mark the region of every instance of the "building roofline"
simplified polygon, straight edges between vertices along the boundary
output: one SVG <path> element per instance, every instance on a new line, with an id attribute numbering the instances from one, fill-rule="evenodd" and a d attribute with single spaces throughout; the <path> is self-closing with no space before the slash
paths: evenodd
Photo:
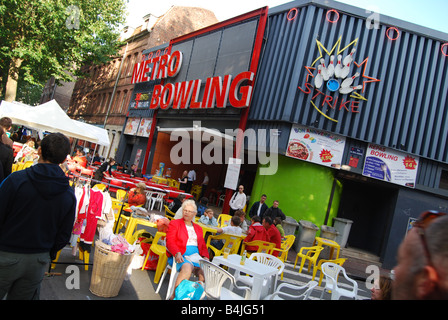
<path id="1" fill-rule="evenodd" d="M 372 14 L 366 12 L 366 9 L 331 0 L 295 0 L 269 9 L 268 15 L 274 15 L 295 8 L 300 8 L 312 5 L 323 8 L 330 9 L 334 9 L 345 14 L 365 19 L 366 19 Z M 443 32 L 426 27 L 413 23 L 389 16 L 380 13 L 380 24 L 397 28 L 403 31 L 406 31 L 443 42 L 448 42 L 448 33 Z"/>

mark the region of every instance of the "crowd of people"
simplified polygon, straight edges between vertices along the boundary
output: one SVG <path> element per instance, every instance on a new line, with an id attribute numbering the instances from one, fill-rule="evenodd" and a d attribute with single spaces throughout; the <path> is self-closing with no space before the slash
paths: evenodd
<path id="1" fill-rule="evenodd" d="M 14 162 L 10 139 L 7 134 L 9 128 L 0 120 L 0 178 L 3 178 L 0 187 L 0 273 L 0 299 L 38 299 L 42 280 L 48 264 L 69 241 L 75 217 L 76 199 L 73 189 L 69 186 L 69 179 L 61 168 L 71 151 L 69 138 L 59 133 L 50 133 L 37 143 L 36 155 L 37 163 L 27 169 L 11 173 L 10 165 Z M 251 220 L 247 223 L 244 208 L 247 202 L 242 184 L 230 199 L 232 217 L 228 226 L 218 227 L 216 216 L 212 209 L 207 207 L 207 198 L 202 196 L 198 204 L 192 200 L 186 200 L 185 195 L 181 194 L 174 200 L 172 210 L 177 214 L 168 226 L 166 240 L 167 254 L 172 265 L 176 261 L 176 267 L 179 272 L 175 285 L 176 288 L 182 280 L 190 278 L 191 274 L 196 274 L 200 281 L 204 281 L 204 275 L 198 264 L 200 258 L 210 259 L 211 254 L 207 247 L 201 225 L 194 222 L 197 216 L 200 223 L 217 227 L 217 233 L 227 233 L 245 236 L 245 243 L 260 240 L 275 243 L 276 247 L 280 248 L 283 235 L 281 225 L 286 216 L 279 207 L 279 200 L 274 200 L 271 207 L 266 204 L 267 197 L 264 193 L 250 208 L 247 215 Z M 372 300 L 405 299 L 419 300 L 428 299 L 448 299 L 448 214 L 429 211 L 424 213 L 407 234 L 398 250 L 397 265 L 394 270 L 394 278 L 380 277 L 372 290 Z M 114 160 L 103 163 L 98 173 L 108 172 L 115 163 Z M 128 200 L 141 198 L 142 185 L 138 185 Z M 79 152 L 74 158 L 81 166 L 87 156 Z M 245 249 L 250 252 L 257 249 L 248 245 Z M 215 242 L 217 248 L 223 243 Z"/>
<path id="2" fill-rule="evenodd" d="M 398 254 L 398 263 L 394 270 L 394 279 L 382 275 L 376 280 L 371 292 L 371 300 L 448 300 L 448 234 L 445 230 L 448 226 L 448 215 L 442 213 L 428 212 L 423 214 L 416 224 L 408 233 L 400 246 Z M 210 259 L 212 252 L 206 249 L 204 237 L 201 229 L 193 222 L 197 212 L 197 207 L 195 202 L 191 200 L 185 200 L 180 208 L 182 215 L 172 226 L 170 222 L 167 233 L 167 248 L 172 254 L 176 260 L 178 269 L 180 272 L 175 287 L 184 279 L 189 279 L 193 272 L 203 281 L 203 273 L 197 262 L 199 258 Z M 267 195 L 263 195 L 259 202 L 254 204 L 251 211 L 259 214 L 253 214 L 247 232 L 242 231 L 240 215 L 236 211 L 228 226 L 216 229 L 218 233 L 229 233 L 237 235 L 246 234 L 244 241 L 262 240 L 272 242 L 278 242 L 281 238 L 280 231 L 274 225 L 270 215 L 263 216 L 258 208 L 264 206 Z M 211 209 L 202 215 L 199 222 L 217 226 L 217 222 Z M 218 248 L 223 245 L 219 240 L 211 243 Z M 256 251 L 255 247 L 246 246 L 246 250 Z M 188 244 L 195 246 L 194 250 L 191 248 L 187 249 Z M 175 236 L 180 232 L 181 236 Z M 280 216 L 273 219 L 280 219 Z"/>

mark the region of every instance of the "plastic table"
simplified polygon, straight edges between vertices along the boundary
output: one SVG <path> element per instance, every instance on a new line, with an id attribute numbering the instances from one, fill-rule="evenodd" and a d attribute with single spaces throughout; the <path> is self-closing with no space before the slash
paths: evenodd
<path id="1" fill-rule="evenodd" d="M 265 265 L 253 260 L 247 259 L 246 258 L 244 266 L 240 264 L 241 259 L 241 255 L 235 254 L 230 254 L 227 259 L 222 256 L 215 256 L 212 262 L 218 265 L 222 265 L 226 266 L 231 269 L 235 270 L 235 276 L 239 272 L 251 275 L 254 279 L 253 284 L 251 291 L 251 300 L 259 300 L 264 298 L 269 294 L 273 293 L 274 289 L 272 283 L 278 273 L 278 269 L 270 266 Z M 262 286 L 265 279 L 267 280 L 267 286 Z"/>
<path id="2" fill-rule="evenodd" d="M 330 247 L 330 260 L 337 259 L 339 258 L 340 249 L 340 245 L 336 242 L 332 240 L 324 238 L 319 237 L 315 237 L 315 239 L 313 245 L 313 246 L 318 245 L 316 246 L 321 246 L 325 245 L 329 247 Z M 333 259 L 334 249 L 336 249 L 336 257 L 334 258 Z"/>

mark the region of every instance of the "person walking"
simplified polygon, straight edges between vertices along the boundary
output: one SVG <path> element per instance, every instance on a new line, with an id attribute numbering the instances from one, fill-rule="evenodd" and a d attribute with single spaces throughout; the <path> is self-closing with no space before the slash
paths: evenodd
<path id="1" fill-rule="evenodd" d="M 37 164 L 27 169 L 15 172 L 5 179 L 0 186 L 0 299 L 17 300 L 24 300 L 39 299 L 40 286 L 48 263 L 56 257 L 57 252 L 63 248 L 69 241 L 75 217 L 76 199 L 73 189 L 69 186 L 69 180 L 58 164 L 63 163 L 70 152 L 70 140 L 61 133 L 52 133 L 43 139 L 38 149 L 39 159 Z"/>

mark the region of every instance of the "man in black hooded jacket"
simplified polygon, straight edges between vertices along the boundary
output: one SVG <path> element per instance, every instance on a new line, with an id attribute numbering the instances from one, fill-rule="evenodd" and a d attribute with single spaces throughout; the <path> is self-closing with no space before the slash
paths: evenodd
<path id="1" fill-rule="evenodd" d="M 273 202 L 273 206 L 267 209 L 264 213 L 263 218 L 266 217 L 270 217 L 273 222 L 276 217 L 280 217 L 282 221 L 286 219 L 286 216 L 279 207 L 279 202 L 278 200 L 274 200 Z"/>
<path id="2" fill-rule="evenodd" d="M 40 285 L 49 262 L 56 257 L 57 252 L 68 243 L 75 218 L 76 200 L 74 193 L 69 184 L 68 179 L 59 166 L 66 158 L 70 151 L 70 143 L 67 137 L 59 133 L 51 133 L 43 139 L 38 150 L 39 159 L 38 164 L 24 170 L 14 172 L 5 179 L 0 186 L 0 299 L 5 298 L 15 300 L 39 298 Z"/>

